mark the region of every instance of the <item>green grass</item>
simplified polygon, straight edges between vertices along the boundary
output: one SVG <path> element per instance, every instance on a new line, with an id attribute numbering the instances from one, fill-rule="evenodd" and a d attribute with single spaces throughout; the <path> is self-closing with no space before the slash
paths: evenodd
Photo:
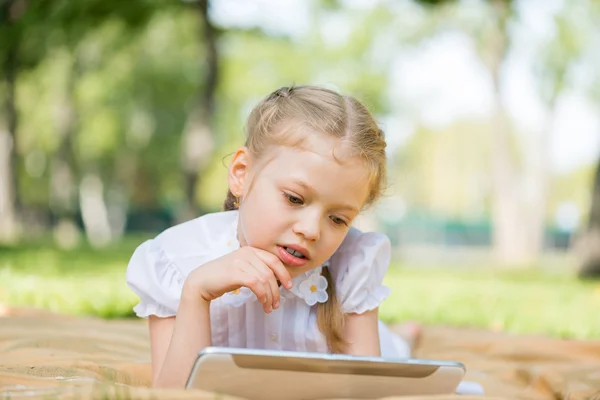
<path id="1" fill-rule="evenodd" d="M 539 270 L 510 271 L 484 267 L 467 269 L 447 268 L 411 268 L 394 265 L 390 270 L 385 282 L 392 290 L 392 296 L 381 306 L 381 317 L 387 322 L 400 322 L 404 320 L 416 320 L 428 324 L 475 327 L 521 333 L 536 333 L 567 338 L 600 338 L 600 319 L 595 317 L 595 312 L 600 306 L 600 282 L 581 282 L 567 272 L 543 272 Z M 61 251 L 46 243 L 8 248 L 0 248 L 0 304 L 16 306 L 31 306 L 78 315 L 93 315 L 109 318 L 130 317 L 137 298 L 125 285 L 125 271 L 128 260 L 135 248 L 144 238 L 128 238 L 113 247 L 98 251 L 85 247 L 72 251 Z"/>
<path id="2" fill-rule="evenodd" d="M 425 323 L 475 327 L 524 334 L 542 334 L 567 338 L 600 338 L 600 320 L 593 315 L 600 305 L 600 282 L 582 282 L 571 274 L 543 272 L 539 270 L 514 271 L 487 269 L 412 269 L 394 269 L 388 276 L 385 283 L 393 289 L 391 296 L 381 307 L 381 318 L 387 321 L 417 320 Z"/>
<path id="3" fill-rule="evenodd" d="M 112 318 L 133 316 L 132 308 L 137 302 L 136 296 L 130 291 L 125 282 L 125 271 L 129 258 L 137 245 L 143 241 L 145 237 L 130 237 L 113 246 L 100 250 L 95 250 L 87 246 L 83 246 L 75 250 L 59 250 L 45 242 L 14 247 L 0 248 L 0 304 L 15 306 L 30 306 L 77 315 L 91 315 Z"/>

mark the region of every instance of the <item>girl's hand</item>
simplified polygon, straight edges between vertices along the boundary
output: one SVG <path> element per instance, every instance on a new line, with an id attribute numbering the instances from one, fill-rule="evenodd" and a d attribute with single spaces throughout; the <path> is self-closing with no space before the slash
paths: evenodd
<path id="1" fill-rule="evenodd" d="M 246 246 L 231 253 L 207 263 L 193 271 L 188 277 L 184 285 L 184 291 L 194 298 L 203 300 L 208 302 L 217 298 L 228 292 L 238 289 L 243 286 L 249 288 L 263 304 L 264 311 L 268 313 L 280 306 L 280 293 L 277 280 L 285 287 L 289 289 L 292 285 L 292 278 L 278 257 L 266 251 L 252 247 Z"/>

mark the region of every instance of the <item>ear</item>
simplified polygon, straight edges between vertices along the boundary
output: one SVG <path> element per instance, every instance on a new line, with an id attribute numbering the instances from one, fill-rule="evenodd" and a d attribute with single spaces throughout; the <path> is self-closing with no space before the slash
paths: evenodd
<path id="1" fill-rule="evenodd" d="M 250 163 L 251 159 L 249 151 L 247 147 L 241 147 L 235 152 L 228 171 L 228 178 L 229 188 L 232 194 L 237 197 L 242 197 L 246 189 L 247 189 L 245 185 L 248 181 L 250 170 Z"/>

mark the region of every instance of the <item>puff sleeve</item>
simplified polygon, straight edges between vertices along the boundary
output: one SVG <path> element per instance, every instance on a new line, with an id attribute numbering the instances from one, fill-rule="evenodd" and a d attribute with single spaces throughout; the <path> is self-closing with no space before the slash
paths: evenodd
<path id="1" fill-rule="evenodd" d="M 126 274 L 126 281 L 131 290 L 140 298 L 140 302 L 134 307 L 134 311 L 138 317 L 146 317 L 153 315 L 160 317 L 176 316 L 184 281 L 184 276 L 178 268 L 168 257 L 164 250 L 153 240 L 148 240 L 140 245 L 134 252 L 128 264 Z"/>
<path id="2" fill-rule="evenodd" d="M 336 293 L 343 313 L 355 313 L 360 314 L 378 307 L 390 295 L 390 289 L 382 283 L 389 266 L 391 255 L 391 245 L 387 236 L 381 233 L 371 232 L 364 233 L 357 230 L 349 231 L 346 238 L 331 260 L 331 272 L 336 284 Z"/>

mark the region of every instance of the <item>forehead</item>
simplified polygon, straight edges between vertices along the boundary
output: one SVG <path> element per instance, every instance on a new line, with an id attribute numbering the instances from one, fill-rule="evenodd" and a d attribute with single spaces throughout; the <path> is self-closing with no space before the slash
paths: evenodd
<path id="1" fill-rule="evenodd" d="M 314 189 L 321 198 L 337 202 L 341 199 L 359 209 L 364 205 L 370 190 L 370 183 L 369 172 L 362 159 L 352 154 L 350 146 L 342 140 L 328 135 L 307 135 L 299 146 L 273 146 L 268 157 L 269 161 L 262 172 L 273 178 L 290 182 L 301 181 Z"/>

